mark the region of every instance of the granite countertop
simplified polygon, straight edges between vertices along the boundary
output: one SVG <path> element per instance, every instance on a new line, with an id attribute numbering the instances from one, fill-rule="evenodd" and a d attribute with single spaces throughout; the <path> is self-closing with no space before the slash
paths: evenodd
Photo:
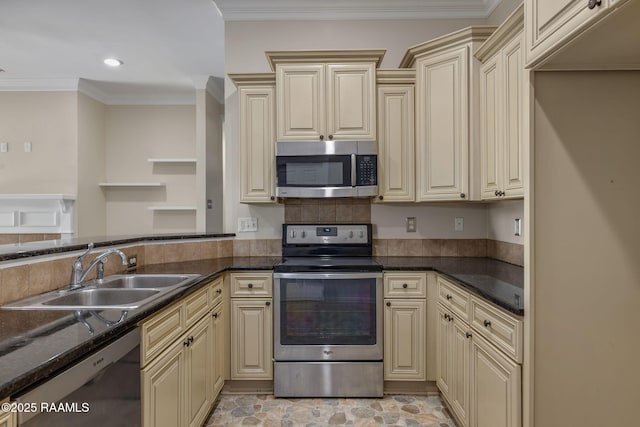
<path id="1" fill-rule="evenodd" d="M 48 255 L 80 250 L 86 249 L 88 243 L 94 243 L 95 248 L 141 242 L 176 240 L 200 239 L 211 238 L 228 238 L 236 236 L 232 233 L 194 233 L 190 234 L 169 234 L 130 236 L 100 236 L 76 238 L 63 238 L 56 240 L 37 241 L 31 242 L 0 245 L 0 261 L 5 261 L 26 258 L 35 256 Z"/>
<path id="2" fill-rule="evenodd" d="M 131 330 L 136 324 L 177 299 L 199 288 L 221 273 L 231 270 L 270 270 L 280 261 L 280 257 L 234 257 L 228 258 L 159 264 L 139 267 L 137 272 L 142 274 L 163 273 L 194 273 L 202 275 L 183 286 L 169 292 L 161 298 L 136 310 L 130 310 L 123 321 L 115 325 L 109 326 L 89 312 L 82 312 L 79 316 L 70 311 L 44 311 L 32 310 L 18 311 L 0 310 L 0 398 L 17 395 L 23 390 L 59 371 L 100 347 Z M 444 274 L 471 291 L 518 315 L 524 314 L 523 288 L 524 268 L 487 258 L 406 257 L 374 257 L 375 261 L 382 265 L 385 270 L 433 270 Z M 122 310 L 104 310 L 99 313 L 102 317 L 114 322 L 122 316 Z M 86 325 L 93 327 L 92 335 Z"/>

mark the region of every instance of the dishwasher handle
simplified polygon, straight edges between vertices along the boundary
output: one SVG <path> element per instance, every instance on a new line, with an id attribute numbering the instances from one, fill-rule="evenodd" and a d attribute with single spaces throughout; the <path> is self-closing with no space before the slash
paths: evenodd
<path id="1" fill-rule="evenodd" d="M 41 385 L 17 397 L 15 402 L 38 403 L 38 412 L 18 412 L 18 424 L 24 423 L 39 414 L 39 402 L 58 402 L 96 377 L 102 371 L 121 359 L 136 347 L 140 345 L 140 327 L 136 328 L 105 347 L 93 353 Z"/>

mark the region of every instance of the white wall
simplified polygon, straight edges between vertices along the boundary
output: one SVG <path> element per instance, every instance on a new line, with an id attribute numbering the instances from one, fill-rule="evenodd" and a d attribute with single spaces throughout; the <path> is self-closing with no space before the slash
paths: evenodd
<path id="1" fill-rule="evenodd" d="M 524 216 L 524 200 L 507 200 L 488 204 L 487 225 L 487 237 L 490 239 L 519 244 L 524 246 L 524 221 L 526 220 Z M 519 217 L 522 221 L 522 231 L 521 236 L 515 236 L 515 219 Z"/>
<path id="2" fill-rule="evenodd" d="M 500 4 L 496 7 L 487 20 L 487 25 L 500 25 L 519 5 L 523 3 L 523 0 L 502 0 Z"/>
<path id="3" fill-rule="evenodd" d="M 78 175 L 77 198 L 75 205 L 76 231 L 76 236 L 100 236 L 106 234 L 106 202 L 105 195 L 98 185 L 105 177 L 105 105 L 81 93 L 78 93 L 78 151 L 77 155 Z"/>
<path id="4" fill-rule="evenodd" d="M 167 205 L 196 205 L 195 164 L 152 165 L 147 158 L 192 158 L 196 156 L 196 126 L 195 105 L 158 106 L 154 105 L 130 105 L 125 106 L 107 106 L 105 115 L 106 179 L 113 182 L 164 182 L 167 186 L 158 188 L 112 188 L 103 190 L 106 196 L 107 234 L 139 234 L 193 232 L 196 228 L 194 211 L 176 212 L 152 212 L 146 208 L 150 206 Z"/>
<path id="5" fill-rule="evenodd" d="M 0 193 L 61 193 L 75 195 L 77 190 L 77 92 L 66 91 L 62 92 L 0 92 L 0 142 L 8 142 L 9 152 L 0 153 Z M 26 153 L 24 149 L 24 142 L 32 142 L 32 152 Z"/>

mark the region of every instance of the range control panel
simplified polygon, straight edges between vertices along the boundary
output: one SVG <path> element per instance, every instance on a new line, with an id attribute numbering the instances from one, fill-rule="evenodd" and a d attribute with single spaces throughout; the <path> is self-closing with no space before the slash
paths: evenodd
<path id="1" fill-rule="evenodd" d="M 332 224 L 326 225 L 290 224 L 285 227 L 286 233 L 286 244 L 322 245 L 341 244 L 369 244 L 369 234 L 367 229 L 367 225 L 357 224 L 347 224 L 341 225 Z"/>

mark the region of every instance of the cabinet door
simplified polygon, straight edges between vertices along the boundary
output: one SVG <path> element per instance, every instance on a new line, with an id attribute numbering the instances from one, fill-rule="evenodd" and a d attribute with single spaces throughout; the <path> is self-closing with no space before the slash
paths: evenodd
<path id="1" fill-rule="evenodd" d="M 501 154 L 502 132 L 503 127 L 501 119 L 502 95 L 501 56 L 499 52 L 483 64 L 480 70 L 480 141 L 481 163 L 481 199 L 492 199 L 500 197 L 502 168 Z M 519 106 L 515 108 L 520 110 Z"/>
<path id="2" fill-rule="evenodd" d="M 326 117 L 327 123 L 325 139 L 344 140 L 352 139 L 359 140 L 376 140 L 375 63 L 364 64 L 327 64 L 327 82 Z"/>
<path id="3" fill-rule="evenodd" d="M 502 67 L 504 72 L 501 78 L 504 82 L 504 94 L 501 95 L 504 102 L 504 107 L 501 114 L 504 118 L 504 141 L 502 145 L 502 165 L 503 169 L 502 176 L 502 189 L 507 197 L 524 197 L 523 145 L 524 130 L 523 125 L 523 93 L 525 89 L 524 82 L 524 64 L 522 56 L 522 33 L 512 41 L 506 45 L 502 52 Z"/>
<path id="4" fill-rule="evenodd" d="M 142 370 L 143 397 L 142 401 L 143 415 L 143 425 L 147 427 L 173 427 L 185 425 L 184 400 L 185 393 L 184 384 L 184 358 L 185 354 L 182 343 L 177 343 L 171 347 L 163 354 L 159 356 L 148 366 Z"/>
<path id="5" fill-rule="evenodd" d="M 470 417 L 471 427 L 520 427 L 522 423 L 521 406 L 521 367 L 507 357 L 478 335 L 474 334 L 472 338 L 471 361 L 471 389 L 470 404 L 471 412 Z"/>
<path id="6" fill-rule="evenodd" d="M 417 133 L 417 188 L 416 201 L 464 200 L 468 198 L 469 162 L 468 131 L 468 59 L 469 55 L 468 46 L 420 59 L 417 63 L 417 81 L 416 85 L 417 97 L 416 123 Z"/>
<path id="7" fill-rule="evenodd" d="M 436 383 L 439 389 L 446 399 L 449 399 L 452 391 L 452 367 L 450 355 L 451 353 L 451 341 L 450 337 L 451 333 L 450 313 L 439 304 L 437 305 L 438 316 L 437 339 L 436 372 Z"/>
<path id="8" fill-rule="evenodd" d="M 378 176 L 379 200 L 383 202 L 410 202 L 415 200 L 415 191 L 414 187 L 415 179 L 414 110 L 414 85 L 378 85 Z"/>
<path id="9" fill-rule="evenodd" d="M 277 106 L 277 141 L 321 140 L 320 136 L 326 137 L 325 125 L 326 121 L 325 112 L 325 73 L 324 64 L 279 64 L 276 68 Z"/>
<path id="10" fill-rule="evenodd" d="M 227 314 L 224 301 L 214 309 L 211 317 L 212 327 L 213 377 L 213 399 L 214 401 L 224 385 L 224 381 L 227 351 L 226 338 L 226 320 Z"/>
<path id="11" fill-rule="evenodd" d="M 189 344 L 185 346 L 186 400 L 186 409 L 190 427 L 201 426 L 209 412 L 213 397 L 213 374 L 212 341 L 211 324 L 209 318 L 205 317 L 192 329 L 187 338 Z"/>
<path id="12" fill-rule="evenodd" d="M 451 382 L 452 384 L 449 399 L 452 409 L 455 413 L 459 422 L 465 427 L 469 425 L 469 385 L 470 375 L 469 371 L 470 367 L 470 334 L 469 327 L 455 317 L 451 323 L 451 351 L 450 358 L 452 370 Z"/>
<path id="13" fill-rule="evenodd" d="M 240 201 L 244 203 L 269 203 L 274 201 L 275 171 L 275 95 L 275 88 L 271 86 L 249 86 L 239 88 L 239 96 L 240 112 L 239 116 L 240 132 L 240 178 L 241 194 Z"/>
<path id="14" fill-rule="evenodd" d="M 231 299 L 231 379 L 273 379 L 272 359 L 273 355 L 271 299 Z"/>
<path id="15" fill-rule="evenodd" d="M 13 427 L 17 425 L 16 416 L 16 414 L 12 412 L 8 412 L 10 413 L 0 413 L 0 427 Z"/>
<path id="16" fill-rule="evenodd" d="M 426 307 L 426 300 L 394 300 L 386 299 L 385 303 L 384 322 L 384 380 L 403 380 L 426 381 L 425 345 Z"/>
<path id="17" fill-rule="evenodd" d="M 525 26 L 528 30 L 527 41 L 528 51 L 527 62 L 537 62 L 560 48 L 586 27 L 605 14 L 612 0 L 602 0 L 600 5 L 589 9 L 587 0 L 532 0 L 525 2 L 526 9 L 525 14 L 526 22 Z"/>

